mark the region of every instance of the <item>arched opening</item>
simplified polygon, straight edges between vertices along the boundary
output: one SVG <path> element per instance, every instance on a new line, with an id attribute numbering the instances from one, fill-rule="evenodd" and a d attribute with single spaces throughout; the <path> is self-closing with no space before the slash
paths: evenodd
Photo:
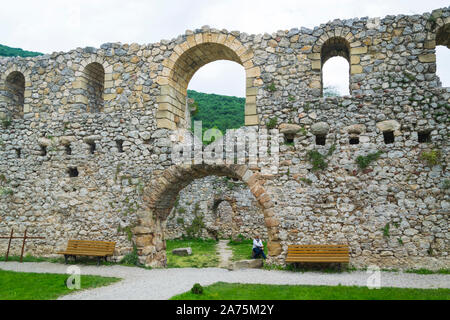
<path id="1" fill-rule="evenodd" d="M 220 177 L 212 175 L 193 181 L 178 194 L 175 204 L 166 221 L 165 230 L 165 239 L 175 239 L 190 238 L 194 221 L 201 219 L 201 227 L 195 236 L 204 239 L 230 239 L 234 240 L 243 237 L 247 239 L 253 238 L 255 234 L 259 234 L 263 239 L 267 239 L 267 231 L 264 220 L 264 215 L 256 199 L 247 185 L 240 180 L 236 181 L 227 177 Z"/>
<path id="2" fill-rule="evenodd" d="M 6 78 L 4 90 L 2 90 L 3 102 L 6 103 L 6 108 L 11 116 L 11 118 L 22 118 L 24 111 L 24 105 L 25 83 L 25 78 L 22 73 L 17 71 L 12 71 Z"/>
<path id="3" fill-rule="evenodd" d="M 260 75 L 259 67 L 254 67 L 252 61 L 253 53 L 245 47 L 232 35 L 205 33 L 188 36 L 187 41 L 174 48 L 174 51 L 170 58 L 166 59 L 163 63 L 165 67 L 162 73 L 164 75 L 158 78 L 158 82 L 161 86 L 161 93 L 157 100 L 158 104 L 158 110 L 156 115 L 158 127 L 172 129 L 183 128 L 187 128 L 190 122 L 189 115 L 189 108 L 187 108 L 187 92 L 188 86 L 193 76 L 199 69 L 208 64 L 220 60 L 228 60 L 239 64 L 245 68 L 246 93 L 245 112 L 245 125 L 255 125 L 259 124 L 256 109 L 256 100 L 257 86 L 255 81 Z"/>
<path id="4" fill-rule="evenodd" d="M 104 102 L 103 97 L 104 91 L 105 75 L 105 71 L 103 67 L 100 63 L 94 62 L 87 65 L 84 70 L 83 75 L 80 80 L 81 82 L 81 88 L 84 90 L 83 94 L 86 98 L 87 108 L 87 112 L 98 112 L 102 111 Z"/>
<path id="5" fill-rule="evenodd" d="M 322 96 L 337 96 L 348 95 L 351 93 L 350 88 L 350 45 L 346 39 L 339 37 L 334 37 L 329 39 L 322 45 L 321 52 L 321 84 Z"/>
<path id="6" fill-rule="evenodd" d="M 148 208 L 148 215 L 139 218 L 139 227 L 134 229 L 135 240 L 140 260 L 148 266 L 166 266 L 165 239 L 164 234 L 166 221 L 176 204 L 181 190 L 185 188 L 196 179 L 201 179 L 210 176 L 228 177 L 232 179 L 238 179 L 247 185 L 257 202 L 264 216 L 264 223 L 267 230 L 269 256 L 278 256 L 282 251 L 278 236 L 278 221 L 274 218 L 274 214 L 272 210 L 273 206 L 270 195 L 265 190 L 260 180 L 260 175 L 250 170 L 244 165 L 224 165 L 220 166 L 210 165 L 200 165 L 196 166 L 174 166 L 167 169 L 157 177 L 153 178 L 151 182 L 145 190 L 144 195 L 144 200 Z"/>
<path id="7" fill-rule="evenodd" d="M 446 24 L 438 29 L 436 35 L 436 72 L 440 79 L 442 87 L 450 87 L 450 75 L 448 71 L 450 68 L 450 24 Z"/>

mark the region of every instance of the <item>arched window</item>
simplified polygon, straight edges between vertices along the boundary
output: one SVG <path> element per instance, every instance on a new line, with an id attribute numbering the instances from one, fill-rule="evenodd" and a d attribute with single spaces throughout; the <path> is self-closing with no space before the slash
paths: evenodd
<path id="1" fill-rule="evenodd" d="M 349 81 L 350 77 L 350 45 L 346 39 L 339 37 L 334 37 L 329 39 L 322 45 L 321 52 L 321 70 L 322 96 L 331 96 L 350 95 L 350 85 Z"/>
<path id="2" fill-rule="evenodd" d="M 87 65 L 84 71 L 83 80 L 82 78 L 84 93 L 87 99 L 87 112 L 100 112 L 103 108 L 103 99 L 105 76 L 105 71 L 103 67 L 100 63 L 95 62 Z"/>
<path id="3" fill-rule="evenodd" d="M 245 70 L 243 66 L 233 61 L 219 60 L 207 64 L 199 69 L 193 76 L 188 85 L 188 97 L 194 101 L 193 111 L 191 115 L 191 121 L 202 121 L 203 134 L 207 129 L 219 129 L 224 136 L 226 129 L 239 128 L 245 125 L 245 93 L 246 89 L 245 76 Z M 191 128 L 195 127 L 191 124 Z"/>
<path id="4" fill-rule="evenodd" d="M 450 68 L 450 51 L 448 50 L 450 47 L 450 24 L 446 24 L 441 27 L 437 30 L 436 37 L 436 72 L 440 79 L 441 83 L 443 87 L 450 87 L 450 74 L 447 72 Z"/>
<path id="5" fill-rule="evenodd" d="M 5 87 L 3 92 L 4 100 L 7 104 L 7 108 L 11 114 L 12 118 L 19 118 L 23 116 L 24 108 L 25 79 L 24 75 L 20 72 L 16 71 L 12 71 L 7 77 L 5 83 Z"/>

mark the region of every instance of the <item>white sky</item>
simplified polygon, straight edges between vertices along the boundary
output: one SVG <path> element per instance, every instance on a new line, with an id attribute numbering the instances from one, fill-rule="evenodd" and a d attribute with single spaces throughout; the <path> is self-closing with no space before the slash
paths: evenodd
<path id="1" fill-rule="evenodd" d="M 162 39 L 171 39 L 183 33 L 187 29 L 194 29 L 206 25 L 217 28 L 257 34 L 266 32 L 270 33 L 302 26 L 311 28 L 338 18 L 373 17 L 383 17 L 389 14 L 419 14 L 450 5 L 447 0 L 342 0 L 338 1 L 332 0 L 303 1 L 297 0 L 169 0 L 72 0 L 68 1 L 54 0 L 17 0 L 4 2 L 0 11 L 0 44 L 47 53 L 58 51 L 68 51 L 77 47 L 93 46 L 97 47 L 106 42 L 138 43 L 142 44 L 157 42 Z M 219 61 L 206 66 L 199 70 L 188 87 L 195 90 L 231 95 L 244 96 L 244 69 L 235 63 Z M 449 77 L 448 70 L 450 66 L 450 51 L 445 48 L 445 59 L 438 51 L 438 75 Z M 334 79 L 330 82 L 338 84 L 342 81 Z M 443 81 L 448 86 L 450 82 L 448 78 Z"/>

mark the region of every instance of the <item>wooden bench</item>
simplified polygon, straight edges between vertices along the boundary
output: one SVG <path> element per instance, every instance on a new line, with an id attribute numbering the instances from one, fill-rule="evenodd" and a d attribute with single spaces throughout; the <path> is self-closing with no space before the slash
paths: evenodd
<path id="1" fill-rule="evenodd" d="M 349 263 L 349 249 L 348 245 L 289 245 L 287 254 L 286 259 L 286 263 Z"/>
<path id="2" fill-rule="evenodd" d="M 114 255 L 115 246 L 115 242 L 98 241 L 80 240 L 69 240 L 67 246 L 66 250 L 58 252 L 58 254 L 63 254 L 65 258 L 65 263 L 68 264 L 68 258 L 72 257 L 76 260 L 76 256 L 92 256 L 97 257 L 97 265 L 99 265 L 102 257 L 107 261 L 107 257 Z"/>

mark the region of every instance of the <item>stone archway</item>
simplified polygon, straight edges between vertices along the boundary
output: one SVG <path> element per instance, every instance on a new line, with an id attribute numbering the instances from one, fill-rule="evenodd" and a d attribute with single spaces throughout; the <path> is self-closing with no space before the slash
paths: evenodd
<path id="1" fill-rule="evenodd" d="M 260 77 L 260 68 L 253 63 L 253 52 L 242 44 L 237 38 L 230 34 L 220 33 L 205 32 L 187 36 L 186 41 L 176 46 L 173 50 L 171 56 L 163 61 L 163 66 L 162 75 L 156 80 L 161 87 L 160 95 L 157 97 L 158 109 L 156 115 L 158 128 L 165 128 L 174 130 L 178 128 L 184 128 L 186 125 L 186 106 L 187 88 L 190 81 L 193 76 L 200 68 L 209 63 L 219 60 L 226 60 L 233 61 L 241 65 L 245 68 L 246 76 L 246 95 L 245 118 L 245 125 L 249 126 L 254 125 L 258 125 L 259 121 L 256 106 L 256 100 L 257 88 L 259 81 L 255 81 Z"/>
<path id="2" fill-rule="evenodd" d="M 281 251 L 281 246 L 278 236 L 278 226 L 279 222 L 274 218 L 273 205 L 270 196 L 266 191 L 264 187 L 265 180 L 258 172 L 254 172 L 245 165 L 185 165 L 173 166 L 157 174 L 145 189 L 144 194 L 144 199 L 147 209 L 145 216 L 139 216 L 139 225 L 133 229 L 136 244 L 141 263 L 143 263 L 147 266 L 160 267 L 166 266 L 166 260 L 165 243 L 163 225 L 176 201 L 178 193 L 185 187 L 194 180 L 212 175 L 221 176 L 227 176 L 231 178 L 239 179 L 247 184 L 252 193 L 256 199 L 263 212 L 266 226 L 268 231 L 268 250 L 269 258 L 280 255 Z"/>

